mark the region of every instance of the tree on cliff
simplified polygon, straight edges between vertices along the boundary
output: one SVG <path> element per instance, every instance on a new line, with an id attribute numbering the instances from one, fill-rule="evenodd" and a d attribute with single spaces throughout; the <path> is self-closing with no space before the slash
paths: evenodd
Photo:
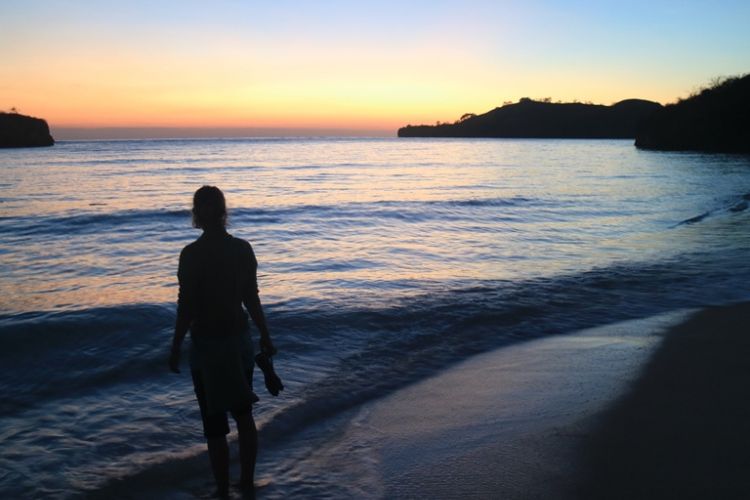
<path id="1" fill-rule="evenodd" d="M 688 97 L 663 108 L 644 121 L 636 136 L 636 146 L 640 148 L 670 150 L 699 150 L 708 151 L 750 153 L 750 74 L 744 76 L 713 80 L 711 86 L 702 89 Z"/>

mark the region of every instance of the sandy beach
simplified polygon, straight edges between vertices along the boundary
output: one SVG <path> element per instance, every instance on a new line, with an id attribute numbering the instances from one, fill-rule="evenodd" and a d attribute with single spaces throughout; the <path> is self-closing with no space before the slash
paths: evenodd
<path id="1" fill-rule="evenodd" d="M 750 363 L 747 358 L 750 351 L 750 304 L 744 304 L 706 309 L 693 316 L 690 320 L 671 329 L 631 390 L 606 412 L 601 417 L 584 444 L 581 497 L 626 499 L 639 498 L 692 498 L 737 499 L 750 497 L 750 403 Z"/>
<path id="2" fill-rule="evenodd" d="M 748 304 L 697 312 L 683 311 L 529 342 L 481 355 L 369 406 L 348 431 L 372 445 L 383 498 L 738 498 L 748 491 L 746 446 L 750 443 L 750 414 L 746 400 L 750 365 L 745 361 L 750 341 L 747 336 Z"/>

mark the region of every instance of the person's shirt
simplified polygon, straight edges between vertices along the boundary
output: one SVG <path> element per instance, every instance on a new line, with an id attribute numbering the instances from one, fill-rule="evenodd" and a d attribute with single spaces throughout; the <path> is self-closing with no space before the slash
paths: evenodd
<path id="1" fill-rule="evenodd" d="M 186 246 L 180 254 L 178 273 L 179 289 L 177 314 L 179 318 L 191 324 L 191 336 L 219 337 L 237 334 L 247 329 L 248 323 L 247 316 L 242 307 L 242 303 L 257 293 L 257 262 L 252 247 L 248 242 L 230 235 L 223 229 L 207 230 L 194 242 Z"/>

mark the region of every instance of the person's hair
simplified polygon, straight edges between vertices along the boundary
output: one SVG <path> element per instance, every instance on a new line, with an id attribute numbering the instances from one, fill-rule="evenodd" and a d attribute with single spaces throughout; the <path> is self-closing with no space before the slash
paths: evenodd
<path id="1" fill-rule="evenodd" d="M 219 228 L 225 228 L 227 224 L 227 212 L 225 198 L 221 190 L 214 186 L 204 185 L 195 192 L 193 199 L 192 218 L 193 226 L 200 229 Z"/>

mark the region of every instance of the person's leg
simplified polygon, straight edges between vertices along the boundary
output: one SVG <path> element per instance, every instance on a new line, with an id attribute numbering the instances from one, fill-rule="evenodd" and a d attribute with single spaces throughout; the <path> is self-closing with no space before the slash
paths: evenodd
<path id="1" fill-rule="evenodd" d="M 226 436 L 229 432 L 228 420 L 226 413 L 208 415 L 206 399 L 200 372 L 192 371 L 195 392 L 199 405 L 204 432 L 206 438 L 211 466 L 217 488 L 217 496 L 222 497 L 228 497 L 229 491 L 229 451 Z"/>
<path id="2" fill-rule="evenodd" d="M 243 488 L 253 488 L 254 482 L 254 476 L 257 454 L 257 431 L 251 411 L 245 413 L 233 415 L 237 425 L 240 454 L 241 470 L 240 483 Z"/>
<path id="3" fill-rule="evenodd" d="M 229 491 L 229 447 L 225 436 L 215 437 L 207 438 L 209 456 L 213 473 L 217 487 L 217 495 L 220 497 L 228 497 Z"/>

